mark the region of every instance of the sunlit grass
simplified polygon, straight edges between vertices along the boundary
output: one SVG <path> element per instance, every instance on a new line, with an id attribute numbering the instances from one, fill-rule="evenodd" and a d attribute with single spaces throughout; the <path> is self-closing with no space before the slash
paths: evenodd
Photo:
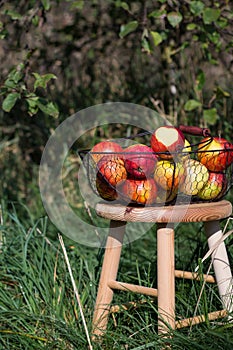
<path id="1" fill-rule="evenodd" d="M 51 224 L 46 216 L 35 219 L 27 208 L 18 204 L 7 208 L 3 201 L 1 220 L 1 261 L 0 284 L 0 349 L 88 349 L 88 344 L 75 295 L 55 227 Z M 116 291 L 113 304 L 119 305 L 135 301 L 137 306 L 110 315 L 107 332 L 100 343 L 93 343 L 93 349 L 128 349 L 132 350 L 151 349 L 163 349 L 169 339 L 157 334 L 157 307 L 156 300 L 139 295 Z M 85 318 L 90 336 L 93 311 L 104 250 L 95 249 L 82 246 L 64 237 L 65 245 L 77 288 L 79 292 Z M 118 280 L 150 286 L 156 286 L 156 237 L 152 228 L 147 234 L 123 248 Z M 213 322 L 207 322 L 188 328 L 172 331 L 169 341 L 173 349 L 206 349 L 210 347 L 217 349 L 233 349 L 233 324 L 224 318 Z M 216 285 L 207 284 L 199 302 L 202 282 L 181 280 L 176 279 L 176 314 L 179 319 L 193 316 L 198 302 L 197 312 L 203 314 L 221 309 L 221 305 Z M 194 270 L 207 247 L 202 227 L 193 225 L 180 225 L 176 228 L 176 261 L 178 269 L 187 268 Z M 232 240 L 230 236 L 227 241 L 230 262 L 233 258 Z M 204 273 L 211 261 L 207 260 L 202 266 Z M 231 221 L 229 227 L 233 226 Z"/>

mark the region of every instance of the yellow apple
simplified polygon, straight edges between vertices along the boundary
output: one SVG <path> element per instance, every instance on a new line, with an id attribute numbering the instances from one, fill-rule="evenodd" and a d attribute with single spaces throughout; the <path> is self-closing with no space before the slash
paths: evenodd
<path id="1" fill-rule="evenodd" d="M 156 199 L 156 203 L 159 204 L 166 204 L 171 202 L 176 198 L 178 191 L 178 189 L 174 190 L 166 190 L 159 186 L 158 187 L 157 195 Z"/>
<path id="2" fill-rule="evenodd" d="M 187 195 L 197 195 L 197 194 L 204 186 L 207 183 L 209 175 L 208 169 L 202 164 L 198 161 L 193 159 L 188 159 L 184 162 L 185 172 L 185 178 L 180 188 L 181 192 L 182 192 Z"/>
<path id="3" fill-rule="evenodd" d="M 192 148 L 189 141 L 186 139 L 185 138 L 184 146 L 182 150 L 182 155 L 183 161 L 189 158 L 190 157 L 190 153 L 192 150 Z"/>
<path id="4" fill-rule="evenodd" d="M 184 179 L 185 170 L 182 164 L 183 163 L 177 162 L 177 163 L 167 160 L 160 160 L 159 162 L 158 160 L 156 167 L 155 166 L 154 178 L 157 184 L 167 191 L 172 190 L 172 192 L 177 190 L 177 189 L 179 185 Z"/>

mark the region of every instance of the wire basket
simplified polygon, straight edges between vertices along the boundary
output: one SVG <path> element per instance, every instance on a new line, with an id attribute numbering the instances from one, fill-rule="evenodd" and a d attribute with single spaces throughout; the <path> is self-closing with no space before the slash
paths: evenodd
<path id="1" fill-rule="evenodd" d="M 214 149 L 214 137 L 210 136 L 210 130 L 193 127 L 179 126 L 181 131 L 190 135 L 202 136 L 202 140 L 195 143 L 190 143 L 186 141 L 182 148 L 174 152 L 153 152 L 149 145 L 145 144 L 137 144 L 136 148 L 128 147 L 124 149 L 120 148 L 115 150 L 109 151 L 102 150 L 97 152 L 88 150 L 82 150 L 78 151 L 86 170 L 88 181 L 93 192 L 103 199 L 108 201 L 140 205 L 172 205 L 175 203 L 212 202 L 221 200 L 231 188 L 233 181 L 233 147 L 231 143 L 225 142 L 221 145 L 221 149 L 218 148 Z M 131 137 L 125 138 L 121 140 L 141 138 L 151 136 L 152 132 L 144 132 Z"/>

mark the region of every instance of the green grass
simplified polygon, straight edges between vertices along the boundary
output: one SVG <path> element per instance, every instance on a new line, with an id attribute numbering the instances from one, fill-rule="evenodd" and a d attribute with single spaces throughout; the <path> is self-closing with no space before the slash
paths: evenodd
<path id="1" fill-rule="evenodd" d="M 88 349 L 88 344 L 78 305 L 74 293 L 70 277 L 55 227 L 51 224 L 46 216 L 35 218 L 28 208 L 18 203 L 7 207 L 3 201 L 1 220 L 1 239 L 0 258 L 1 262 L 0 279 L 0 349 Z M 156 300 L 139 295 L 120 292 L 114 294 L 114 305 L 137 300 L 139 307 L 110 315 L 107 332 L 101 343 L 93 343 L 93 349 L 119 350 L 164 349 L 169 339 L 157 334 L 157 309 Z M 85 247 L 63 237 L 69 260 L 80 296 L 86 323 L 91 336 L 91 323 L 103 255 L 103 250 Z M 152 228 L 146 235 L 123 248 L 118 280 L 150 286 L 156 286 L 156 238 Z M 205 349 L 209 348 L 231 350 L 233 346 L 233 323 L 229 323 L 226 318 L 213 322 L 207 322 L 188 328 L 172 331 L 169 340 L 173 349 Z M 179 224 L 176 231 L 176 269 L 194 269 L 198 263 L 198 258 L 204 256 L 207 246 L 201 224 Z M 176 280 L 176 310 L 177 318 L 193 317 L 203 284 L 197 281 Z M 222 309 L 216 285 L 206 285 L 197 308 L 198 315 Z M 227 244 L 231 266 L 233 261 L 232 238 L 228 237 Z M 210 264 L 209 258 L 202 267 L 205 272 Z M 229 230 L 233 226 L 230 221 Z"/>

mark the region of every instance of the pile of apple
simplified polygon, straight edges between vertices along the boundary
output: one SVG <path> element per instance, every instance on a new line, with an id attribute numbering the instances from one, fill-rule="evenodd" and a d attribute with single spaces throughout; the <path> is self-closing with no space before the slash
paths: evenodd
<path id="1" fill-rule="evenodd" d="M 168 203 L 175 199 L 178 193 L 182 193 L 189 196 L 196 196 L 202 200 L 215 200 L 225 193 L 227 186 L 227 178 L 225 174 L 225 170 L 233 161 L 233 145 L 223 138 L 215 137 L 206 137 L 200 141 L 197 151 L 193 152 L 190 144 L 180 129 L 172 126 L 161 126 L 154 131 L 151 135 L 150 146 L 140 143 L 132 145 L 124 149 L 117 143 L 112 141 L 104 141 L 100 142 L 93 147 L 90 154 L 95 165 L 96 177 L 96 188 L 99 194 L 103 199 L 111 201 L 118 199 L 128 202 L 132 202 L 144 205 L 148 205 L 158 203 Z"/>

